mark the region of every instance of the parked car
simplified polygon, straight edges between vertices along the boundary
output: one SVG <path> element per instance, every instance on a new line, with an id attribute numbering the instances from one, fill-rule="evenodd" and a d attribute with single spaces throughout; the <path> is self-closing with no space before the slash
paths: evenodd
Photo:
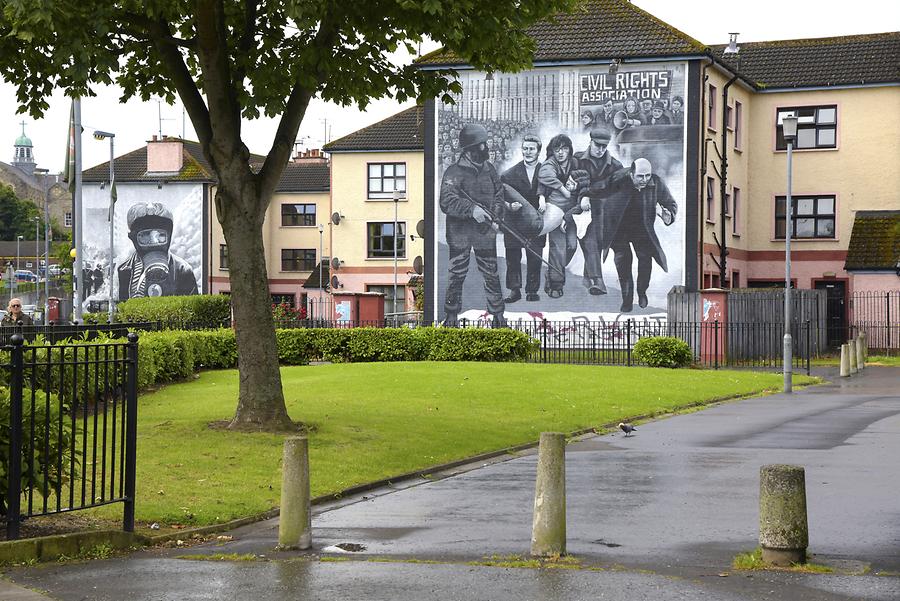
<path id="1" fill-rule="evenodd" d="M 51 277 L 57 277 L 61 275 L 61 269 L 59 265 L 57 264 L 51 264 L 48 269 L 48 272 Z"/>
<path id="2" fill-rule="evenodd" d="M 23 282 L 36 283 L 39 277 L 29 270 L 16 270 L 15 272 L 16 282 Z"/>

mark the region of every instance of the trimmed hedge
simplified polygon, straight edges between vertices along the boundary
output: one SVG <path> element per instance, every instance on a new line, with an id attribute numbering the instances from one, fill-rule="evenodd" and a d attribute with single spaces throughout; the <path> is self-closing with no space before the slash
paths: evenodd
<path id="1" fill-rule="evenodd" d="M 687 367 L 691 365 L 694 358 L 690 346 L 684 341 L 678 338 L 661 336 L 642 338 L 636 343 L 633 350 L 633 355 L 638 361 L 646 364 L 651 367 L 663 367 L 672 368 Z"/>
<path id="2" fill-rule="evenodd" d="M 117 321 L 157 321 L 201 324 L 210 327 L 219 327 L 230 318 L 230 298 L 225 295 L 189 295 L 185 296 L 170 296 L 134 298 L 122 302 L 117 305 Z"/>
<path id="3" fill-rule="evenodd" d="M 540 344 L 520 331 L 502 329 L 402 328 L 382 328 L 322 329 L 298 328 L 276 330 L 276 340 L 280 364 L 302 366 L 312 361 L 351 362 L 411 361 L 524 361 Z M 226 327 L 213 330 L 182 331 L 174 330 L 141 333 L 138 342 L 139 347 L 138 388 L 143 389 L 162 383 L 187 378 L 200 369 L 223 369 L 236 367 L 238 354 L 234 331 Z M 107 342 L 114 339 L 101 332 L 97 339 L 89 342 L 74 339 L 70 344 L 84 345 Z M 58 388 L 60 376 L 54 371 L 55 382 L 36 382 L 42 389 L 48 384 L 54 392 Z M 86 390 L 92 391 L 94 373 L 90 370 L 81 378 L 87 378 Z M 71 368 L 67 368 L 62 380 L 71 385 Z M 39 336 L 33 344 L 42 345 L 46 342 Z M 71 348 L 66 351 L 67 361 L 72 358 Z M 46 351 L 38 350 L 38 361 Z M 37 380 L 42 380 L 42 372 L 38 369 Z"/>

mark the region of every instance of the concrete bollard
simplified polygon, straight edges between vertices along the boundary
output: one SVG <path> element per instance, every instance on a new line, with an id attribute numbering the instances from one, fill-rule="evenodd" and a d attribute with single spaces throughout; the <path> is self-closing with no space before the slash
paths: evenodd
<path id="1" fill-rule="evenodd" d="M 279 546 L 284 548 L 299 549 L 307 549 L 311 547 L 311 515 L 308 440 L 305 436 L 286 438 L 283 448 L 283 471 L 279 528 Z"/>
<path id="2" fill-rule="evenodd" d="M 808 529 L 805 484 L 805 472 L 803 467 L 790 465 L 765 465 L 760 468 L 760 484 L 759 543 L 762 550 L 762 558 L 764 562 L 777 566 L 788 566 L 798 563 L 805 563 L 808 544 Z"/>
<path id="3" fill-rule="evenodd" d="M 863 331 L 864 332 L 860 332 L 860 338 L 862 342 L 863 350 L 863 360 L 867 362 L 869 349 L 868 348 L 867 334 Z"/>
<path id="4" fill-rule="evenodd" d="M 856 339 L 857 360 L 857 364 L 858 370 L 863 370 L 865 367 L 864 337 L 864 336 L 861 332 Z"/>
<path id="5" fill-rule="evenodd" d="M 850 367 L 850 373 L 854 374 L 858 373 L 857 357 L 856 344 L 856 340 L 852 338 L 848 342 L 848 347 Z"/>
<path id="6" fill-rule="evenodd" d="M 566 505 L 565 482 L 565 434 L 553 432 L 542 432 L 540 438 L 536 484 L 535 490 L 531 552 L 532 556 L 546 557 L 556 555 L 564 555 L 566 551 Z"/>
<path id="7" fill-rule="evenodd" d="M 850 377 L 850 367 L 849 344 L 841 344 L 840 371 L 840 377 Z"/>

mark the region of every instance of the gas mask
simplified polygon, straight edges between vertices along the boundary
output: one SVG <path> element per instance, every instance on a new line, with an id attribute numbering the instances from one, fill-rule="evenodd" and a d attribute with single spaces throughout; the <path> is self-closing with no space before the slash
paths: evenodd
<path id="1" fill-rule="evenodd" d="M 146 289 L 146 296 L 161 296 L 163 291 L 161 285 L 169 277 L 169 257 L 168 253 L 170 242 L 170 235 L 167 229 L 156 227 L 139 230 L 136 234 L 134 239 L 137 252 L 143 265 L 142 281 L 137 288 Z"/>

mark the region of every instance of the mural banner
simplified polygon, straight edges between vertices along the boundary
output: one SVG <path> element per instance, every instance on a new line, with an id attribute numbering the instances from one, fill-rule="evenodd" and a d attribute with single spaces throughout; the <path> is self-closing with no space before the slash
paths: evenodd
<path id="1" fill-rule="evenodd" d="M 108 190 L 86 185 L 83 191 L 83 254 L 84 310 L 96 310 L 112 296 L 118 301 L 136 297 L 184 295 L 196 294 L 202 289 L 203 273 L 203 186 L 165 186 L 159 190 L 156 186 L 118 184 L 118 201 L 115 203 L 113 277 L 109 277 L 110 252 L 109 245 L 109 201 Z"/>
<path id="2" fill-rule="evenodd" d="M 436 114 L 435 251 L 434 271 L 435 317 L 450 326 L 465 321 L 502 325 L 531 320 L 567 320 L 612 321 L 623 318 L 665 319 L 666 297 L 672 286 L 684 284 L 685 244 L 685 109 L 686 63 L 674 62 L 621 67 L 613 74 L 599 67 L 537 69 L 512 75 L 469 72 L 460 74 L 462 89 L 454 105 L 438 105 Z"/>

